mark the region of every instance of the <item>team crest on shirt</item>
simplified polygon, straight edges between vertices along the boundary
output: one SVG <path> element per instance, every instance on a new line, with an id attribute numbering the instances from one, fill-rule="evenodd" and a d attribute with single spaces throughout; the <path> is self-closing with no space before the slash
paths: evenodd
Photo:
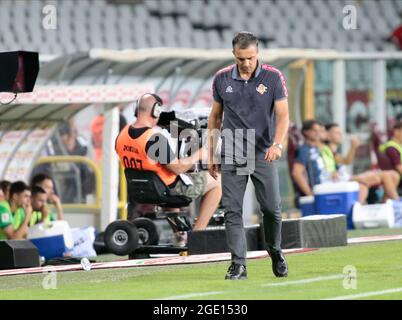
<path id="1" fill-rule="evenodd" d="M 4 223 L 10 222 L 9 215 L 7 213 L 3 213 L 1 216 L 1 221 Z"/>
<path id="2" fill-rule="evenodd" d="M 267 92 L 267 87 L 265 85 L 261 84 L 256 88 L 256 91 L 262 95 Z"/>
<path id="3" fill-rule="evenodd" d="M 233 93 L 233 88 L 230 86 L 229 85 L 226 89 L 226 93 Z"/>

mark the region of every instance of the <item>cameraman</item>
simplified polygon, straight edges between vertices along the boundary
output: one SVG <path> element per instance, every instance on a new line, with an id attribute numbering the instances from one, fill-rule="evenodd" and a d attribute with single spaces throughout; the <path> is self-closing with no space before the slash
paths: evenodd
<path id="1" fill-rule="evenodd" d="M 208 175 L 207 171 L 191 174 L 182 175 L 191 169 L 196 162 L 207 159 L 207 149 L 201 148 L 188 157 L 184 158 L 178 159 L 175 152 L 174 143 L 170 134 L 167 130 L 163 130 L 157 125 L 162 109 L 163 102 L 161 98 L 155 94 L 147 93 L 140 98 L 137 105 L 137 120 L 132 124 L 128 125 L 121 131 L 116 140 L 115 149 L 123 164 L 124 168 L 134 168 L 140 170 L 145 170 L 154 171 L 168 187 L 172 189 L 173 194 L 184 195 L 195 199 L 202 195 L 200 206 L 199 216 L 194 225 L 194 230 L 202 230 L 206 228 L 210 219 L 220 203 L 222 191 L 221 190 L 220 179 L 215 180 Z"/>

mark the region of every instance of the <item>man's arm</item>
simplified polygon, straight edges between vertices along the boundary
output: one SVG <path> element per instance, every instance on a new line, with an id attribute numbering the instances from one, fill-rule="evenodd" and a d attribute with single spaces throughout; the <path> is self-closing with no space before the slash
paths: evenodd
<path id="1" fill-rule="evenodd" d="M 170 171 L 177 175 L 184 173 L 191 169 L 193 165 L 204 158 L 205 158 L 206 154 L 206 150 L 207 149 L 203 148 L 198 149 L 195 153 L 188 157 L 182 158 L 180 159 L 176 158 L 171 162 L 170 163 L 165 165 L 166 168 Z"/>
<path id="2" fill-rule="evenodd" d="M 396 166 L 396 169 L 401 176 L 402 174 L 402 164 L 400 164 Z"/>
<path id="3" fill-rule="evenodd" d="M 301 191 L 306 195 L 313 195 L 313 193 L 306 179 L 306 169 L 304 165 L 300 163 L 296 162 L 295 162 L 293 166 L 292 173 L 291 172 L 293 179 Z"/>
<path id="4" fill-rule="evenodd" d="M 210 174 L 214 179 L 218 179 L 218 166 L 215 160 L 215 153 L 219 139 L 223 116 L 223 108 L 221 103 L 214 101 L 212 105 L 212 109 L 209 117 L 208 126 L 208 170 Z"/>
<path id="5" fill-rule="evenodd" d="M 359 139 L 357 137 L 353 137 L 351 141 L 351 146 L 347 155 L 344 158 L 341 154 L 337 153 L 334 155 L 336 163 L 340 164 L 349 165 L 353 161 L 355 157 L 356 151 L 360 143 Z"/>
<path id="6" fill-rule="evenodd" d="M 286 137 L 288 131 L 289 125 L 289 118 L 288 101 L 286 98 L 281 100 L 275 101 L 276 128 L 275 133 L 274 139 L 274 143 L 282 144 Z M 265 156 L 265 160 L 270 161 L 276 160 L 280 158 L 282 154 L 282 150 L 278 147 L 276 145 L 272 145 L 267 151 Z"/>
<path id="7" fill-rule="evenodd" d="M 401 156 L 399 152 L 393 147 L 391 147 L 386 150 L 386 155 L 390 161 L 393 168 L 399 172 L 402 176 L 402 169 Z"/>
<path id="8" fill-rule="evenodd" d="M 58 219 L 59 220 L 64 220 L 64 214 L 63 209 L 60 198 L 55 194 L 53 192 L 53 194 L 49 196 L 49 202 L 53 204 L 55 207 L 57 213 Z"/>
<path id="9" fill-rule="evenodd" d="M 25 214 L 25 218 L 23 222 L 17 230 L 14 230 L 12 224 L 9 225 L 3 229 L 3 230 L 7 236 L 8 239 L 13 240 L 21 240 L 25 238 L 29 228 L 29 223 L 31 216 L 32 210 L 31 206 L 24 208 Z"/>
<path id="10" fill-rule="evenodd" d="M 42 212 L 42 217 L 40 221 L 40 222 L 44 222 L 47 221 L 48 217 L 50 219 L 51 210 L 50 210 L 49 206 L 45 204 L 40 210 L 41 214 Z"/>
<path id="11" fill-rule="evenodd" d="M 174 151 L 170 141 L 171 137 L 169 133 L 165 132 L 163 133 L 157 133 L 153 135 L 147 143 L 146 148 L 147 156 L 151 159 L 159 163 L 173 173 L 177 175 L 184 173 L 191 169 L 193 165 L 203 158 L 206 158 L 206 148 L 201 148 L 196 151 L 188 157 L 178 159 L 177 155 Z"/>

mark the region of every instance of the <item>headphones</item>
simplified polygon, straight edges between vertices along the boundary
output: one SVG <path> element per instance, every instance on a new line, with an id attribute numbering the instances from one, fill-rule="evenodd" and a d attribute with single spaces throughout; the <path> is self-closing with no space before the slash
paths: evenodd
<path id="1" fill-rule="evenodd" d="M 137 100 L 135 109 L 135 113 L 134 114 L 136 118 L 138 115 L 138 110 L 141 103 L 142 98 L 146 95 L 150 95 L 155 98 L 156 101 L 153 106 L 151 112 L 151 116 L 154 118 L 159 118 L 162 111 L 163 102 L 162 98 L 155 94 L 151 93 L 146 93 L 143 95 Z"/>

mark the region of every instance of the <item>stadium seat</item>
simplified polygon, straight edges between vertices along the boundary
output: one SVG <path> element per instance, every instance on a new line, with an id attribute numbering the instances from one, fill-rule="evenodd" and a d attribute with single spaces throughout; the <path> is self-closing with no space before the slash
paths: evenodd
<path id="1" fill-rule="evenodd" d="M 179 208 L 188 207 L 192 200 L 191 198 L 181 195 L 174 195 L 170 189 L 165 185 L 156 173 L 152 171 L 148 171 L 129 169 L 125 169 L 125 174 L 127 185 L 128 203 L 132 206 L 139 204 L 155 205 L 161 208 Z M 156 215 L 160 217 L 165 217 L 174 232 L 181 231 L 188 231 L 192 230 L 191 223 L 185 211 L 176 212 L 168 211 L 163 209 L 156 212 Z"/>
<path id="2" fill-rule="evenodd" d="M 173 15 L 171 14 L 175 13 L 175 6 L 172 0 L 165 0 L 163 1 L 158 1 L 158 9 L 157 7 L 158 12 L 162 15 Z"/>
<path id="3" fill-rule="evenodd" d="M 359 15 L 359 32 L 345 32 L 340 26 L 343 15 L 342 9 L 348 3 L 342 0 L 325 1 L 321 0 L 310 1 L 302 0 L 261 1 L 257 0 L 216 0 L 212 1 L 196 0 L 167 0 L 163 1 L 147 0 L 140 2 L 114 4 L 106 0 L 82 0 L 78 1 L 64 1 L 57 5 L 59 25 L 55 32 L 56 36 L 48 40 L 56 41 L 55 45 L 45 46 L 40 50 L 45 53 L 45 48 L 62 51 L 67 50 L 71 51 L 75 44 L 77 50 L 89 50 L 91 46 L 101 46 L 115 48 L 126 48 L 139 47 L 134 37 L 126 34 L 135 19 L 139 19 L 145 26 L 145 33 L 157 33 L 156 39 L 160 39 L 162 43 L 157 45 L 153 39 L 149 41 L 149 46 L 176 45 L 188 44 L 188 41 L 180 41 L 181 33 L 191 32 L 193 28 L 205 28 L 203 36 L 197 35 L 196 47 L 219 48 L 223 45 L 214 36 L 208 35 L 208 31 L 213 30 L 219 33 L 219 38 L 226 38 L 222 31 L 227 30 L 233 34 L 243 29 L 248 29 L 262 38 L 276 38 L 272 45 L 282 47 L 321 48 L 329 45 L 337 49 L 352 51 L 396 50 L 393 45 L 382 40 L 399 22 L 398 12 L 402 10 L 401 1 L 359 1 L 358 11 Z M 17 40 L 20 47 L 38 46 L 47 37 L 47 30 L 41 28 L 43 2 L 22 0 L 18 1 L 10 1 L 2 0 L 0 4 L 0 25 L 2 31 L 0 49 L 10 49 Z M 151 19 L 162 19 L 170 17 L 176 25 L 181 17 L 180 25 L 192 26 L 178 29 L 179 35 L 161 37 L 159 29 L 154 30 L 155 24 L 147 22 Z M 98 37 L 92 38 L 95 33 L 88 32 L 90 28 L 107 33 L 110 29 L 115 30 L 115 39 L 109 39 L 108 33 L 102 38 Z M 15 19 L 26 21 L 35 20 L 35 23 L 12 24 Z M 385 19 L 378 19 L 378 11 Z M 306 35 L 304 42 L 298 35 Z M 142 47 L 147 44 L 140 41 Z M 81 30 L 74 34 L 73 30 Z M 239 6 L 245 9 L 238 10 Z M 320 33 L 326 36 L 319 37 Z M 330 41 L 336 37 L 336 41 Z M 69 45 L 63 45 L 67 41 Z"/>
<path id="4" fill-rule="evenodd" d="M 175 9 L 175 13 L 179 15 L 183 15 L 183 16 L 188 14 L 189 10 L 188 1 L 186 0 L 176 0 L 174 3 Z"/>
<path id="5" fill-rule="evenodd" d="M 187 206 L 192 202 L 191 198 L 184 196 L 171 195 L 171 191 L 153 171 L 143 171 L 130 169 L 126 169 L 125 174 L 127 182 L 128 194 L 129 201 L 134 203 L 153 204 L 163 207 L 183 207 Z"/>

